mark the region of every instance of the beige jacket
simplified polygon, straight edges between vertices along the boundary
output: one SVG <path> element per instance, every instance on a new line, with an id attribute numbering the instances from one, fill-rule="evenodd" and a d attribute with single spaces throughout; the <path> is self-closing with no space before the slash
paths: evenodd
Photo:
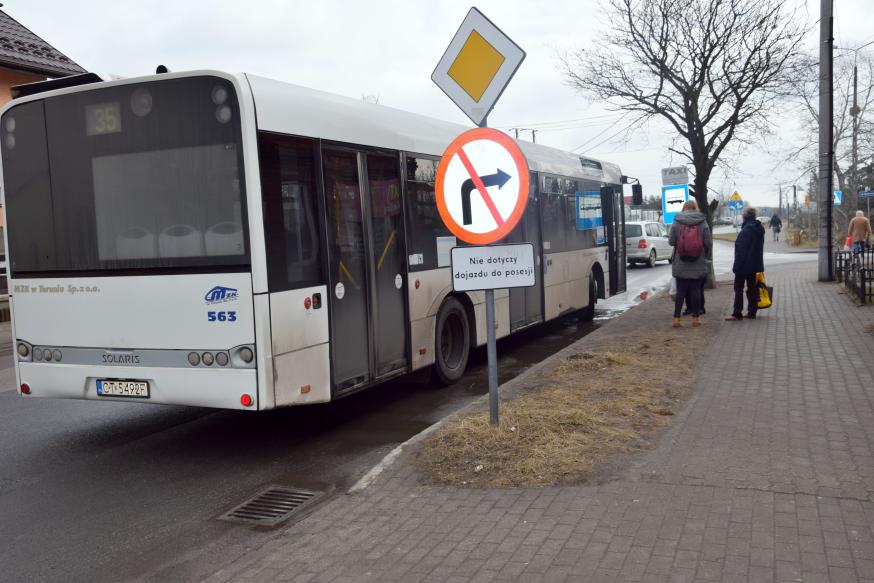
<path id="1" fill-rule="evenodd" d="M 849 226 L 848 234 L 852 239 L 853 242 L 866 241 L 872 232 L 871 224 L 868 218 L 863 216 L 857 216 L 850 221 Z"/>

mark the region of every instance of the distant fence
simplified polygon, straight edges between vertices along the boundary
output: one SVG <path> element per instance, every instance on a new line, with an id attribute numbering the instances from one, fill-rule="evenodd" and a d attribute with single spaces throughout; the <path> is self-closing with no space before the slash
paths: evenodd
<path id="1" fill-rule="evenodd" d="M 835 253 L 835 272 L 837 281 L 843 284 L 850 293 L 862 304 L 874 303 L 874 249 L 869 249 L 855 255 L 850 251 L 839 251 Z"/>
<path id="2" fill-rule="evenodd" d="M 658 210 L 646 209 L 636 206 L 630 206 L 625 208 L 625 221 L 652 221 L 656 222 L 661 221 L 662 212 Z"/>

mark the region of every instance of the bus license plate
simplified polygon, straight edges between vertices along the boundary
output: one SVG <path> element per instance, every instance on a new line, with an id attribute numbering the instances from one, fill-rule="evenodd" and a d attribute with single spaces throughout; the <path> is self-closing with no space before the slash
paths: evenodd
<path id="1" fill-rule="evenodd" d="M 113 396 L 124 397 L 145 398 L 149 398 L 149 387 L 148 382 L 140 381 L 97 380 L 97 394 L 101 396 Z"/>

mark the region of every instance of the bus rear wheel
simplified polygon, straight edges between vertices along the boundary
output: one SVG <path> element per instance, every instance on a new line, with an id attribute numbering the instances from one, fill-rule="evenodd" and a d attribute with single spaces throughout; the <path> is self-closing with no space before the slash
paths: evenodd
<path id="1" fill-rule="evenodd" d="M 591 321 L 594 317 L 597 298 L 598 294 L 597 283 L 593 273 L 589 275 L 589 302 L 587 306 L 580 311 L 580 319 L 583 321 Z"/>
<path id="2" fill-rule="evenodd" d="M 454 297 L 448 297 L 443 302 L 437 314 L 435 330 L 435 358 L 434 371 L 437 378 L 442 384 L 448 385 L 456 382 L 463 376 L 469 359 L 470 343 L 470 333 L 468 319 L 464 307 L 459 300 Z"/>

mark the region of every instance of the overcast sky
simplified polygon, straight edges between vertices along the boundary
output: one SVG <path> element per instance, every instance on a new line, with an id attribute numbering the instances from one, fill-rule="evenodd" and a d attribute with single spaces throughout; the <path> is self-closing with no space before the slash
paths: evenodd
<path id="1" fill-rule="evenodd" d="M 262 0 L 247 2 L 180 0 L 120 1 L 4 0 L 2 9 L 89 71 L 133 76 L 153 73 L 159 63 L 175 71 L 203 68 L 252 73 L 353 97 L 379 95 L 379 103 L 464 124 L 472 124 L 429 79 L 432 71 L 472 3 L 459 1 L 373 0 L 366 2 L 327 0 L 292 1 Z M 672 134 L 658 123 L 626 140 L 623 119 L 597 103 L 589 103 L 563 84 L 556 54 L 595 42 L 598 34 L 598 0 L 481 0 L 475 5 L 527 52 L 527 57 L 490 117 L 488 125 L 502 129 L 517 127 L 538 129 L 537 142 L 619 163 L 625 174 L 641 178 L 647 195 L 659 193 L 661 168 L 682 162 L 666 150 Z M 801 170 L 784 165 L 775 170 L 779 149 L 799 138 L 793 115 L 783 115 L 777 135 L 766 143 L 753 146 L 735 160 L 736 170 L 726 177 L 719 171 L 711 180 L 711 188 L 736 190 L 756 205 L 777 205 L 777 183 L 791 184 Z M 850 47 L 874 40 L 874 30 L 870 29 L 872 0 L 837 0 L 835 11 L 835 36 L 837 45 Z M 819 17 L 819 0 L 807 0 L 812 22 Z M 818 28 L 808 42 L 811 51 L 816 51 Z"/>

